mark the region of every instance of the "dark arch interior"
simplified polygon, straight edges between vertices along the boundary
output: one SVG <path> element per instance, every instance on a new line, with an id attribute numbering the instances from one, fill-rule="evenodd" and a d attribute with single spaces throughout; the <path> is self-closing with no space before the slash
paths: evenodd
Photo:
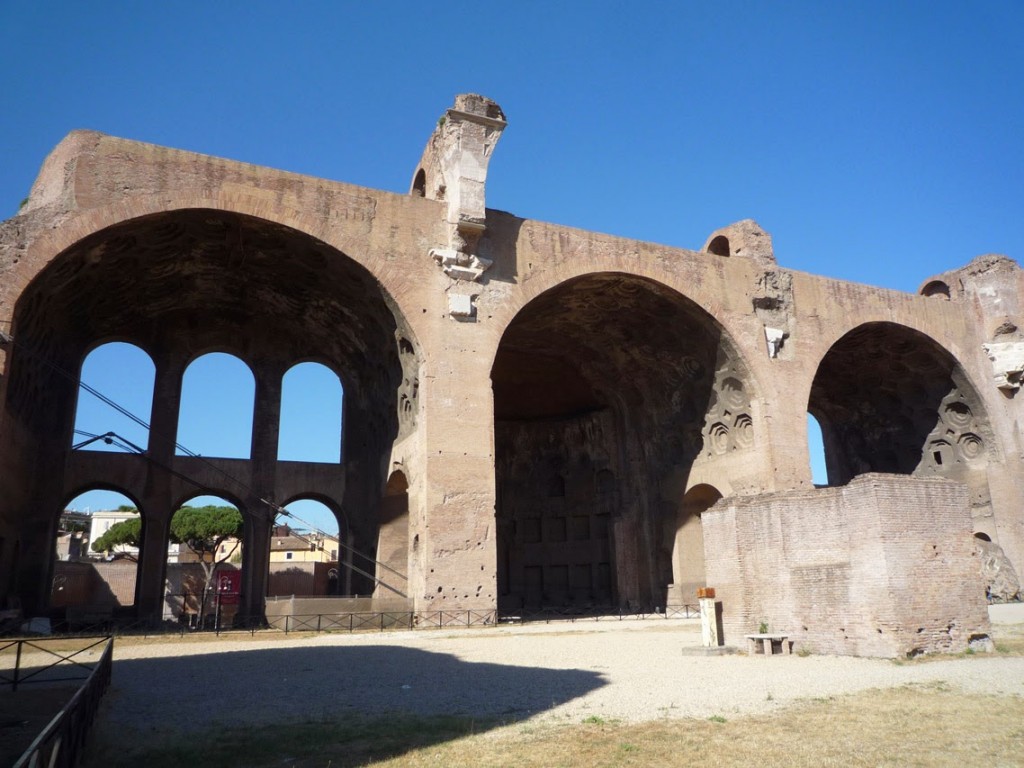
<path id="1" fill-rule="evenodd" d="M 926 297 L 941 297 L 947 299 L 951 297 L 950 289 L 947 283 L 937 280 L 927 283 L 921 290 L 921 294 Z"/>
<path id="2" fill-rule="evenodd" d="M 227 346 L 249 361 L 281 356 L 288 360 L 321 358 L 346 371 L 366 397 L 393 397 L 403 374 L 398 360 L 396 316 L 373 276 L 358 264 L 322 242 L 285 227 L 249 217 L 208 210 L 192 210 L 137 218 L 84 239 L 60 256 L 33 281 L 20 300 L 16 312 L 16 330 L 21 348 L 30 346 L 35 356 L 75 363 L 89 345 L 99 339 L 120 338 L 155 352 L 172 346 L 197 353 Z"/>
<path id="3" fill-rule="evenodd" d="M 904 474 L 937 474 L 965 480 L 979 474 L 970 470 L 984 465 L 987 452 L 988 426 L 981 403 L 953 357 L 930 338 L 914 330 L 892 323 L 881 322 L 862 325 L 842 337 L 825 355 L 813 381 L 808 409 L 821 425 L 829 485 L 842 485 L 860 473 L 873 472 Z M 977 493 L 986 494 L 988 489 L 977 488 Z"/>
<path id="4" fill-rule="evenodd" d="M 210 350 L 231 351 L 272 382 L 294 362 L 315 358 L 344 373 L 346 404 L 346 462 L 338 471 L 346 473 L 344 508 L 366 551 L 372 553 L 375 540 L 375 511 L 383 485 L 384 461 L 394 440 L 414 429 L 417 407 L 407 407 L 418 395 L 418 358 L 410 331 L 374 277 L 361 265 L 319 240 L 289 228 L 261 219 L 213 210 L 193 209 L 139 217 L 86 237 L 55 258 L 24 291 L 15 308 L 13 332 L 17 343 L 10 361 L 6 404 L 23 434 L 26 460 L 38 470 L 18 490 L 26 509 L 48 510 L 57 507 L 74 415 L 76 381 L 74 375 L 86 351 L 110 338 L 138 345 L 159 363 L 163 358 L 189 359 Z"/>
<path id="5" fill-rule="evenodd" d="M 730 256 L 730 243 L 727 237 L 723 235 L 720 235 L 712 239 L 707 248 L 708 252 L 720 256 L 726 257 Z"/>
<path id="6" fill-rule="evenodd" d="M 666 587 L 672 580 L 671 558 L 675 518 L 690 467 L 700 456 L 732 448 L 749 437 L 749 394 L 743 391 L 745 377 L 713 319 L 693 303 L 668 288 L 635 276 L 607 273 L 576 278 L 541 295 L 521 310 L 504 333 L 493 367 L 497 488 L 499 608 L 504 611 L 624 603 L 664 605 Z M 720 430 L 718 438 L 711 435 L 712 424 Z"/>

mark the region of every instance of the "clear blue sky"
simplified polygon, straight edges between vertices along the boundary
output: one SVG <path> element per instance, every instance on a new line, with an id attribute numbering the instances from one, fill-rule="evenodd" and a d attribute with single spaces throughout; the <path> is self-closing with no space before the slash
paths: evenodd
<path id="1" fill-rule="evenodd" d="M 1014 0 L 964 2 L 450 3 L 20 3 L 0 2 L 0 74 L 6 112 L 0 123 L 0 215 L 12 215 L 26 194 L 45 155 L 70 129 L 81 128 L 404 193 L 434 121 L 459 92 L 481 92 L 502 104 L 510 123 L 490 165 L 487 205 L 522 216 L 696 249 L 713 229 L 752 217 L 773 235 L 777 260 L 786 267 L 913 292 L 927 278 L 989 251 L 1024 256 L 1024 45 L 1024 3 Z"/>

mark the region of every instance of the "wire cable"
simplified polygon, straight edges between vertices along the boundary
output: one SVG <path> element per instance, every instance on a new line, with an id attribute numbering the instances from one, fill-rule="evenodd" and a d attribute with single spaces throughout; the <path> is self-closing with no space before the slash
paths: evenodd
<path id="1" fill-rule="evenodd" d="M 34 357 L 59 375 L 72 382 L 148 432 L 151 437 L 155 434 L 150 424 L 65 369 L 24 344 L 17 341 L 8 333 L 0 332 L 0 343 L 16 347 Z M 74 433 L 88 439 L 72 446 L 72 450 L 78 450 L 99 440 L 122 449 L 126 452 L 138 455 L 177 478 L 194 486 L 199 490 L 209 492 L 213 489 L 151 457 L 148 451 L 112 431 L 99 435 L 74 428 Z M 174 447 L 187 456 L 199 460 L 249 494 L 254 495 L 252 487 L 201 455 L 192 451 L 175 440 Z M 268 507 L 276 516 L 283 515 L 298 521 L 322 536 L 330 535 L 313 524 L 265 497 L 257 496 L 258 500 Z M 356 555 L 385 569 L 406 581 L 408 577 L 384 563 L 361 552 L 342 541 L 339 536 L 338 541 L 340 546 Z M 402 593 L 374 576 L 363 571 L 349 562 L 347 566 L 404 597 Z"/>

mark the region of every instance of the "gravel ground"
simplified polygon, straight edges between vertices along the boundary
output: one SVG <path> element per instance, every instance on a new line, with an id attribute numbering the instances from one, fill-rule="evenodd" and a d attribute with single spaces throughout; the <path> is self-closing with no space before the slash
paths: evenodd
<path id="1" fill-rule="evenodd" d="M 190 732 L 216 724 L 237 725 L 332 719 L 351 713 L 376 714 L 399 712 L 495 716 L 511 722 L 524 720 L 578 722 L 590 716 L 627 721 L 771 712 L 801 700 L 911 684 L 947 686 L 964 692 L 1024 696 L 1024 658 L 981 655 L 901 665 L 887 660 L 818 656 L 693 656 L 699 646 L 699 624 L 694 620 L 646 620 L 368 634 L 305 636 L 297 639 L 225 638 L 210 642 L 126 644 L 116 649 L 113 683 L 97 726 L 101 734 Z M 1004 631 L 1024 631 L 1021 625 Z"/>

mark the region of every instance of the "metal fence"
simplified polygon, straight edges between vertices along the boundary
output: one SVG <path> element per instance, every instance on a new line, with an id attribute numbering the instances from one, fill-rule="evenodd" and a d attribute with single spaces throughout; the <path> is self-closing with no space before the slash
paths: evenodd
<path id="1" fill-rule="evenodd" d="M 556 608 L 542 608 L 501 613 L 499 620 L 502 623 L 510 624 L 546 622 L 609 621 L 690 618 L 699 617 L 699 607 L 683 604 L 655 608 L 648 610 L 618 606 L 599 606 L 583 608 L 566 607 Z"/>
<path id="2" fill-rule="evenodd" d="M 14 768 L 34 768 L 39 765 L 54 768 L 70 768 L 77 765 L 102 697 L 110 683 L 113 651 L 113 638 L 106 637 L 72 653 L 58 652 L 42 646 L 54 641 L 24 640 L 10 641 L 2 650 L 17 644 L 17 661 L 12 679 L 7 680 L 15 690 L 19 684 L 31 682 L 50 682 L 76 680 L 85 680 L 70 700 L 49 723 L 14 764 Z M 18 670 L 24 656 L 24 648 L 57 657 L 57 660 L 29 674 L 19 675 Z M 89 672 L 74 677 L 54 678 L 41 673 L 48 669 L 64 668 L 68 665 L 80 673 Z M 104 643 L 105 647 L 98 660 L 91 665 L 76 657 Z"/>
<path id="3" fill-rule="evenodd" d="M 111 641 L 110 636 L 91 641 L 83 647 L 70 651 L 65 649 L 66 643 L 51 639 L 15 639 L 0 643 L 0 686 L 10 685 L 12 691 L 17 691 L 19 687 L 28 684 L 49 684 L 84 681 L 90 677 L 99 662 L 88 662 L 85 657 L 88 652 Z M 3 663 L 13 655 L 11 667 Z"/>
<path id="4" fill-rule="evenodd" d="M 467 610 L 461 611 L 411 612 L 355 612 L 335 614 L 284 615 L 272 621 L 272 627 L 287 632 L 332 632 L 383 631 L 391 629 L 418 629 L 487 626 L 497 623 L 497 613 L 493 611 L 482 611 Z"/>
<path id="5" fill-rule="evenodd" d="M 261 617 L 244 617 L 211 613 L 201 622 L 196 615 L 168 617 L 158 622 L 115 617 L 107 613 L 81 613 L 72 621 L 54 621 L 53 634 L 78 635 L 112 634 L 117 635 L 181 635 L 197 633 L 228 634 L 283 631 L 288 634 L 298 632 L 352 632 L 492 626 L 498 624 L 513 624 L 596 621 L 646 620 L 692 618 L 699 616 L 698 607 L 691 605 L 670 605 L 663 608 L 645 610 L 616 606 L 564 607 L 500 612 L 492 610 L 398 611 L 342 611 Z"/>

